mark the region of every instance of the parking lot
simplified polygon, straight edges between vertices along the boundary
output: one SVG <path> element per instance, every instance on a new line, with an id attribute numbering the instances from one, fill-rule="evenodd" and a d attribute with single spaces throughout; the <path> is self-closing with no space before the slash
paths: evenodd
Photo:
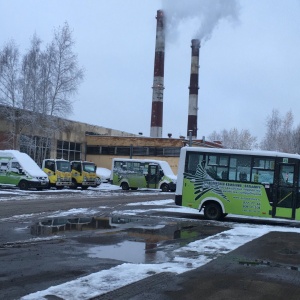
<path id="1" fill-rule="evenodd" d="M 238 297 L 242 291 L 254 297 L 251 291 L 255 290 L 258 295 L 265 296 L 270 287 L 277 287 L 275 298 L 289 287 L 291 291 L 296 291 L 299 277 L 299 247 L 297 238 L 300 231 L 296 224 L 283 222 L 275 223 L 229 218 L 224 222 L 215 222 L 207 221 L 195 210 L 181 208 L 174 205 L 174 194 L 155 191 L 143 191 L 127 192 L 103 190 L 78 191 L 74 193 L 67 191 L 29 192 L 21 194 L 17 191 L 7 195 L 1 194 L 0 201 L 0 213 L 1 233 L 0 254 L 3 267 L 1 271 L 1 296 L 6 299 L 41 299 L 50 295 L 64 299 L 90 299 L 94 297 L 101 299 L 140 299 L 146 296 L 150 299 L 191 299 L 201 294 L 205 295 L 205 299 L 225 299 L 229 295 Z M 265 283 L 268 290 L 256 289 Z M 224 279 L 231 279 L 223 284 Z"/>

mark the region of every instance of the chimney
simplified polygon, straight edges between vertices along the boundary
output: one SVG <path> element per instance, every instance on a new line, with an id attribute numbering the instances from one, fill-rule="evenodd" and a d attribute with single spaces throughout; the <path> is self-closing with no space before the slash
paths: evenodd
<path id="1" fill-rule="evenodd" d="M 163 110 L 163 101 L 164 79 L 164 57 L 165 47 L 164 24 L 164 15 L 162 10 L 158 10 L 156 18 L 157 19 L 156 38 L 154 69 L 153 92 L 152 101 L 151 122 L 150 137 L 158 137 L 158 138 L 162 137 Z"/>
<path id="2" fill-rule="evenodd" d="M 192 42 L 191 49 L 192 47 L 191 68 L 190 80 L 189 93 L 189 100 L 188 117 L 187 134 L 189 134 L 189 131 L 192 131 L 192 138 L 197 138 L 197 124 L 198 102 L 198 92 L 199 86 L 198 88 L 199 70 L 199 57 L 200 41 L 197 39 L 193 39 Z"/>

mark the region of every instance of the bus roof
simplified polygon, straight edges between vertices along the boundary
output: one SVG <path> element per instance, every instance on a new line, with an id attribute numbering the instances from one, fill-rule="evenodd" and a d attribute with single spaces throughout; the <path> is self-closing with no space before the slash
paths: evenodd
<path id="1" fill-rule="evenodd" d="M 189 146 L 181 148 L 182 153 L 183 152 L 202 152 L 217 153 L 230 154 L 251 155 L 259 156 L 276 157 L 292 158 L 296 159 L 300 159 L 300 155 L 299 154 L 295 154 L 280 152 L 275 151 L 257 150 L 248 150 L 228 149 L 217 148 L 197 147 L 187 147 Z"/>

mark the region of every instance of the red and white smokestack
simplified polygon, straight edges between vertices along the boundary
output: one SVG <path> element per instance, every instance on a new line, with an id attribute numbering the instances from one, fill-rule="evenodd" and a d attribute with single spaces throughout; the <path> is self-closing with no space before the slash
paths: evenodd
<path id="1" fill-rule="evenodd" d="M 154 69 L 153 92 L 152 101 L 151 124 L 150 137 L 162 137 L 163 110 L 163 101 L 164 79 L 164 59 L 165 45 L 164 22 L 164 15 L 162 10 L 158 10 L 156 18 L 157 19 L 156 40 L 155 52 Z"/>
<path id="2" fill-rule="evenodd" d="M 197 124 L 198 102 L 198 92 L 199 86 L 198 88 L 199 74 L 199 57 L 200 41 L 197 39 L 193 39 L 192 42 L 191 49 L 192 47 L 191 68 L 190 78 L 189 95 L 189 99 L 188 118 L 187 135 L 188 137 L 191 130 L 192 134 L 192 138 L 197 138 Z"/>

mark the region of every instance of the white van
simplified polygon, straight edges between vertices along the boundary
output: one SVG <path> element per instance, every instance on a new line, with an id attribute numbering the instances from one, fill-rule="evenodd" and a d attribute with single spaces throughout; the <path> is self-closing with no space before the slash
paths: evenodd
<path id="1" fill-rule="evenodd" d="M 40 168 L 30 156 L 25 153 L 15 150 L 0 150 L 0 186 L 5 186 L 18 187 L 21 189 L 25 190 L 29 188 L 35 188 L 39 190 L 43 189 L 48 188 L 49 182 L 47 174 L 40 169 Z"/>
<path id="2" fill-rule="evenodd" d="M 135 190 L 139 188 L 147 188 L 160 189 L 164 192 L 169 192 L 167 191 L 175 192 L 176 186 L 177 176 L 173 172 L 167 161 L 158 160 L 136 159 L 118 158 L 112 159 L 111 184 L 120 186 L 124 190 L 130 189 Z"/>

